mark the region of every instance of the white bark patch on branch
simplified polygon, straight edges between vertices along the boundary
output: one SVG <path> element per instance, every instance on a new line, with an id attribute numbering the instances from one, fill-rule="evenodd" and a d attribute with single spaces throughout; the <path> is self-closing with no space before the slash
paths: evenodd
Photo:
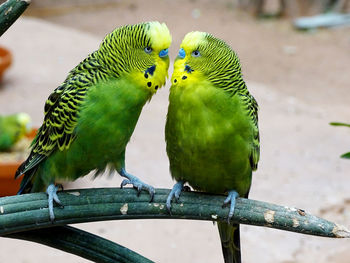
<path id="1" fill-rule="evenodd" d="M 267 210 L 264 214 L 264 218 L 267 223 L 274 223 L 274 219 L 275 211 L 271 210 Z"/>
<path id="2" fill-rule="evenodd" d="M 335 226 L 332 231 L 335 236 L 339 238 L 349 238 L 350 236 L 350 231 L 345 227 L 341 225 L 335 224 Z"/>
<path id="3" fill-rule="evenodd" d="M 69 194 L 76 196 L 80 196 L 80 192 L 76 191 L 71 191 L 73 192 L 66 192 Z"/>
<path id="4" fill-rule="evenodd" d="M 128 209 L 128 205 L 126 202 L 120 209 L 121 214 L 125 215 L 126 214 L 127 214 Z"/>
<path id="5" fill-rule="evenodd" d="M 298 219 L 295 218 L 291 219 L 293 220 L 293 227 L 295 228 L 299 226 L 300 224 Z"/>

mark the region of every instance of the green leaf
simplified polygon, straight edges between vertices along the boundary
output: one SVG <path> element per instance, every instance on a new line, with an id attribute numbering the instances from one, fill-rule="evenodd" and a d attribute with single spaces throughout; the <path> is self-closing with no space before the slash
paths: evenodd
<path id="1" fill-rule="evenodd" d="M 337 126 L 341 126 L 350 127 L 350 124 L 343 123 L 337 122 L 331 122 L 330 125 Z"/>
<path id="2" fill-rule="evenodd" d="M 349 152 L 342 154 L 341 157 L 342 158 L 350 159 L 350 152 Z"/>

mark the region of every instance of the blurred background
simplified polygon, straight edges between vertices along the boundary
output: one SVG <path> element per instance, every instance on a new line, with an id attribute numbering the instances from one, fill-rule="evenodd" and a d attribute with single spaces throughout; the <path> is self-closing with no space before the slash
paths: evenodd
<path id="1" fill-rule="evenodd" d="M 254 175 L 250 198 L 300 208 L 314 214 L 350 227 L 350 160 L 340 158 L 341 154 L 350 150 L 350 129 L 330 126 L 329 122 L 336 121 L 350 123 L 350 28 L 343 15 L 350 12 L 350 0 L 289 0 L 220 0 L 216 1 L 204 0 L 128 0 L 83 0 L 32 0 L 31 5 L 19 19 L 0 39 L 0 45 L 7 48 L 12 54 L 12 64 L 4 74 L 0 87 L 0 115 L 26 111 L 31 116 L 33 127 L 38 127 L 42 123 L 44 102 L 50 93 L 63 81 L 70 70 L 90 53 L 97 49 L 103 37 L 116 27 L 145 21 L 156 20 L 167 24 L 174 38 L 170 51 L 170 60 L 175 59 L 182 39 L 187 32 L 197 30 L 209 32 L 227 42 L 238 54 L 241 60 L 243 73 L 249 89 L 260 105 L 259 121 L 261 137 L 261 159 L 258 170 Z M 217 228 L 212 223 L 186 220 L 134 220 L 81 224 L 77 226 L 126 246 L 157 262 L 223 262 Z M 303 235 L 265 228 L 242 226 L 241 237 L 243 262 L 284 263 L 319 262 L 350 262 L 350 241 L 329 239 Z M 126 163 L 129 171 L 155 187 L 170 188 L 174 185 L 169 173 L 164 138 L 164 128 L 167 109 L 169 82 L 145 107 L 127 149 Z M 33 243 L 0 238 L 0 262 L 88 262 L 75 256 Z M 118 187 L 122 178 L 116 175 L 109 178 L 105 176 L 92 181 L 89 176 L 68 185 L 67 188 L 96 187 Z M 307 20 L 300 31 L 299 17 L 330 14 L 340 15 L 341 27 L 331 20 Z M 169 77 L 173 72 L 170 64 Z"/>

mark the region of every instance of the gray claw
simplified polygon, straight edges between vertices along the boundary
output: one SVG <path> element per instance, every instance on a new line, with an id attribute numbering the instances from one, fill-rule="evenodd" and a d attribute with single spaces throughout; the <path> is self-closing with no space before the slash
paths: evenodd
<path id="1" fill-rule="evenodd" d="M 155 191 L 155 189 L 151 186 L 142 182 L 141 180 L 134 176 L 126 172 L 124 168 L 122 168 L 120 172 L 120 175 L 128 179 L 124 179 L 121 184 L 121 188 L 126 185 L 129 184 L 130 184 L 135 188 L 137 189 L 137 196 L 138 194 L 138 197 L 142 190 L 144 190 L 148 191 L 151 197 L 150 202 L 152 202 L 154 197 Z"/>
<path id="2" fill-rule="evenodd" d="M 151 197 L 150 202 L 152 202 L 154 198 L 155 192 L 155 190 L 152 186 L 152 190 L 151 188 L 149 191 Z"/>
<path id="3" fill-rule="evenodd" d="M 239 194 L 234 190 L 232 190 L 228 192 L 228 195 L 226 199 L 224 200 L 223 207 L 227 206 L 230 202 L 230 208 L 228 216 L 227 222 L 230 223 L 230 221 L 233 216 L 235 208 L 236 200 L 237 197 L 239 197 Z"/>
<path id="4" fill-rule="evenodd" d="M 61 202 L 58 197 L 56 192 L 54 192 L 53 195 L 53 199 L 59 206 L 63 206 Z"/>
<path id="5" fill-rule="evenodd" d="M 184 182 L 182 181 L 178 181 L 173 187 L 170 193 L 167 198 L 166 205 L 168 211 L 171 215 L 171 203 L 173 198 L 175 198 L 175 201 L 178 202 L 179 200 L 180 195 L 184 187 Z"/>
<path id="6" fill-rule="evenodd" d="M 122 189 L 125 185 L 129 184 L 132 184 L 130 180 L 126 179 L 124 179 L 121 184 L 120 186 Z"/>
<path id="7" fill-rule="evenodd" d="M 181 191 L 176 191 L 175 194 L 174 193 L 176 203 L 178 203 L 180 197 Z"/>
<path id="8" fill-rule="evenodd" d="M 57 195 L 57 192 L 59 188 L 59 186 L 55 186 L 54 184 L 50 184 L 47 188 L 46 193 L 48 196 L 48 202 L 49 214 L 51 222 L 53 222 L 55 218 L 53 208 L 53 204 L 54 202 L 58 204 L 59 206 L 63 207 L 63 206 Z"/>

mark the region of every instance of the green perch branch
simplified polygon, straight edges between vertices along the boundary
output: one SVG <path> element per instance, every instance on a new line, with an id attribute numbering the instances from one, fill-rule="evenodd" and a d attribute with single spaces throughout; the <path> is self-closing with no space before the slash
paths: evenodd
<path id="1" fill-rule="evenodd" d="M 5 237 L 30 241 L 42 244 L 74 254 L 97 263 L 151 263 L 154 262 L 126 248 L 103 238 L 73 227 L 67 226 L 56 226 L 56 227 L 33 230 L 11 234 Z"/>
<path id="2" fill-rule="evenodd" d="M 169 189 L 156 189 L 156 194 L 153 202 L 149 203 L 149 194 L 143 193 L 137 198 L 135 189 L 128 188 L 124 189 L 108 188 L 102 189 L 90 189 L 70 190 L 59 193 L 60 200 L 65 205 L 64 209 L 58 207 L 54 209 L 56 218 L 54 224 L 50 222 L 47 204 L 47 197 L 45 193 L 38 193 L 0 198 L 0 236 L 18 232 L 69 224 L 97 221 L 110 220 L 139 219 L 188 219 L 214 221 L 227 221 L 228 208 L 221 208 L 225 196 L 193 192 L 183 192 L 178 203 L 173 203 L 171 216 L 167 211 L 165 204 Z M 273 228 L 300 233 L 319 236 L 338 238 L 350 238 L 350 232 L 342 226 L 309 214 L 301 209 L 291 208 L 249 199 L 238 198 L 234 215 L 232 219 L 232 223 L 246 224 Z"/>
<path id="3" fill-rule="evenodd" d="M 7 31 L 7 30 L 18 18 L 26 9 L 30 3 L 32 1 L 30 0 L 9 0 L 0 5 L 0 36 L 4 34 L 3 33 Z"/>

